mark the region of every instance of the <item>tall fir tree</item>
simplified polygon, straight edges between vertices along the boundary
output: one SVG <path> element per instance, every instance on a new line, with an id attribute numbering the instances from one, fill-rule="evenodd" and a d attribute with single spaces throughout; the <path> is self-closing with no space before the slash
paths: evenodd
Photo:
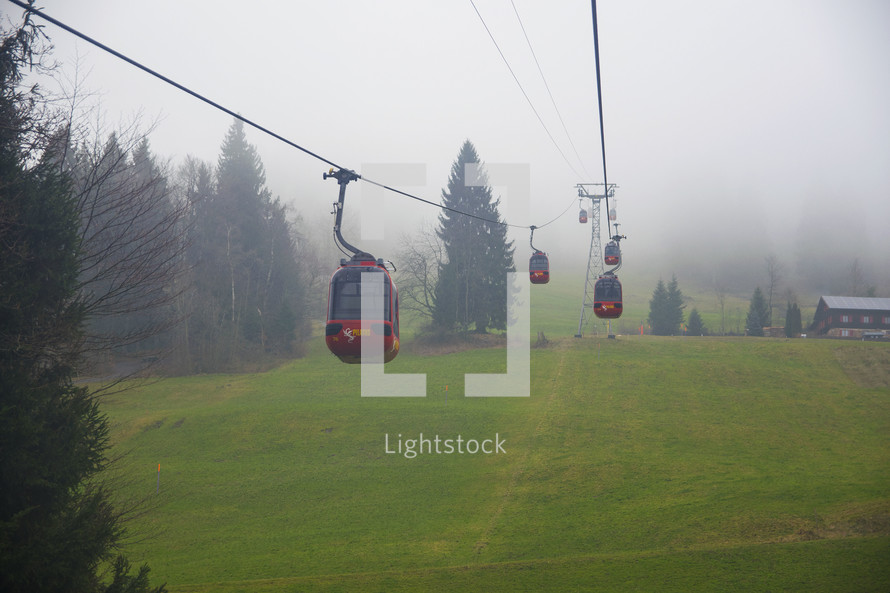
<path id="1" fill-rule="evenodd" d="M 223 351 L 220 332 L 224 299 L 215 291 L 218 286 L 218 276 L 222 273 L 218 250 L 212 248 L 214 236 L 214 223 L 213 199 L 215 194 L 213 168 L 211 164 L 189 156 L 179 170 L 179 186 L 188 209 L 187 239 L 188 249 L 185 257 L 190 270 L 185 282 L 188 287 L 178 305 L 178 314 L 185 319 L 178 329 L 177 359 L 180 363 L 180 373 L 214 369 L 213 362 L 223 358 L 218 353 Z M 216 274 L 210 273 L 215 268 Z"/>
<path id="2" fill-rule="evenodd" d="M 114 553 L 123 529 L 109 492 L 98 479 L 107 462 L 108 422 L 91 390 L 74 383 L 75 370 L 81 356 L 85 311 L 79 292 L 79 209 L 68 178 L 59 173 L 59 156 L 43 151 L 52 132 L 39 112 L 46 104 L 30 89 L 21 90 L 21 70 L 33 65 L 32 59 L 38 55 L 38 30 L 27 18 L 22 28 L 0 34 L 0 238 L 0 373 L 0 589 L 6 593 L 42 591 L 99 592 L 133 586 L 130 591 L 147 590 L 147 567 L 143 567 L 135 578 L 128 576 L 128 561 Z M 102 564 L 112 561 L 111 584 L 101 577 Z"/>
<path id="3" fill-rule="evenodd" d="M 746 327 L 748 335 L 755 336 L 764 336 L 764 330 L 769 318 L 769 309 L 763 293 L 758 285 L 753 294 L 749 306 L 749 310 L 746 319 Z"/>
<path id="4" fill-rule="evenodd" d="M 673 275 L 671 281 L 667 284 L 668 302 L 667 308 L 668 318 L 668 323 L 671 331 L 671 335 L 678 334 L 683 323 L 684 319 L 683 309 L 685 308 L 684 297 L 680 289 L 676 275 Z"/>
<path id="5" fill-rule="evenodd" d="M 800 308 L 798 304 L 794 303 L 792 307 L 793 311 L 792 336 L 799 337 L 801 334 L 803 329 L 802 322 L 802 317 Z"/>
<path id="6" fill-rule="evenodd" d="M 650 302 L 649 324 L 654 335 L 677 335 L 683 322 L 684 298 L 679 288 L 677 279 L 675 275 L 667 285 L 660 278 Z"/>
<path id="7" fill-rule="evenodd" d="M 799 337 L 802 332 L 802 322 L 800 309 L 797 303 L 788 302 L 786 310 L 784 330 L 785 336 L 790 338 Z"/>
<path id="8" fill-rule="evenodd" d="M 462 146 L 452 166 L 447 186 L 442 195 L 444 205 L 455 210 L 472 215 L 476 218 L 445 209 L 440 215 L 437 233 L 444 247 L 446 261 L 440 266 L 435 293 L 434 321 L 438 326 L 465 331 L 473 327 L 476 332 L 485 332 L 488 328 L 505 329 L 507 324 L 506 273 L 515 270 L 513 259 L 513 243 L 506 238 L 506 225 L 500 224 L 499 200 L 493 198 L 486 174 L 473 144 L 468 139 Z M 467 185 L 467 166 L 472 164 L 479 166 L 479 174 L 473 185 Z"/>
<path id="9" fill-rule="evenodd" d="M 279 200 L 273 200 L 265 184 L 265 170 L 256 148 L 247 141 L 242 121 L 236 119 L 226 134 L 216 168 L 215 187 L 207 188 L 206 167 L 197 166 L 186 194 L 192 205 L 194 228 L 192 232 L 197 242 L 192 249 L 192 257 L 196 260 L 195 281 L 198 302 L 205 308 L 191 326 L 201 333 L 190 332 L 189 340 L 196 358 L 195 370 L 221 370 L 272 351 L 291 355 L 296 336 L 305 329 L 305 287 L 286 210 Z"/>
<path id="10" fill-rule="evenodd" d="M 793 312 L 792 305 L 789 301 L 787 304 L 786 311 L 784 328 L 784 332 L 785 336 L 789 338 L 793 337 L 793 326 L 792 318 Z"/>
<path id="11" fill-rule="evenodd" d="M 649 312 L 648 321 L 653 335 L 668 335 L 666 322 L 667 290 L 663 280 L 659 279 L 649 303 Z"/>
<path id="12" fill-rule="evenodd" d="M 697 309 L 698 308 L 693 308 L 689 314 L 687 326 L 687 335 L 702 336 L 707 332 L 702 319 Z"/>

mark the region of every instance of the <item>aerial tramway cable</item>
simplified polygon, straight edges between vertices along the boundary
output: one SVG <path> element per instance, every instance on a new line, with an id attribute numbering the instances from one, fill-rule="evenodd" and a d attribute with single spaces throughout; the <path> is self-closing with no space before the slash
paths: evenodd
<path id="1" fill-rule="evenodd" d="M 616 234 L 612 236 L 604 254 L 605 263 L 616 267 L 604 272 L 594 283 L 593 294 L 593 311 L 597 317 L 609 320 L 620 317 L 623 311 L 623 300 L 622 287 L 615 271 L 621 267 L 620 242 L 624 237 L 618 234 L 616 224 Z M 596 0 L 591 0 L 597 92 L 604 187 L 607 217 L 610 211 L 609 200 L 609 187 L 607 173 L 606 146 L 605 141 L 601 75 L 599 52 L 599 35 L 597 17 Z M 584 314 L 588 296 L 588 283 L 585 287 L 585 296 L 582 302 L 582 308 L 577 337 L 581 337 L 581 331 L 584 321 Z M 590 270 L 590 258 L 600 255 L 593 253 L 593 238 L 588 263 L 588 270 Z M 609 337 L 614 337 L 611 331 L 611 320 L 609 330 Z"/>
<path id="2" fill-rule="evenodd" d="M 510 0 L 511 4 L 537 68 L 555 111 L 567 138 L 585 174 L 590 177 L 584 164 L 584 160 L 580 156 L 556 103 L 555 99 L 544 75 L 543 70 L 538 60 L 521 18 L 513 0 Z"/>
<path id="3" fill-rule="evenodd" d="M 469 0 L 472 6 L 495 47 L 520 90 L 549 138 L 563 159 L 576 176 L 580 177 L 579 173 L 570 162 L 558 144 L 529 97 L 492 33 L 473 0 Z"/>
<path id="4" fill-rule="evenodd" d="M 7 0 L 13 4 L 59 27 L 75 36 L 187 94 L 276 139 L 338 170 L 347 171 L 351 170 L 243 116 L 219 103 L 156 71 L 68 25 L 31 6 L 20 0 Z M 437 203 L 362 176 L 354 173 L 358 179 L 404 197 L 494 225 L 499 225 L 511 228 L 530 228 L 530 225 L 518 225 L 499 220 L 493 220 Z M 537 228 L 543 228 L 558 219 L 561 215 Z"/>
<path id="5" fill-rule="evenodd" d="M 609 207 L 608 198 L 609 198 L 607 174 L 604 126 L 602 95 L 601 76 L 599 53 L 598 33 L 596 0 L 591 0 L 592 8 L 592 13 L 594 44 L 595 64 L 599 120 L 602 156 L 603 174 L 605 191 L 606 209 L 608 213 Z"/>

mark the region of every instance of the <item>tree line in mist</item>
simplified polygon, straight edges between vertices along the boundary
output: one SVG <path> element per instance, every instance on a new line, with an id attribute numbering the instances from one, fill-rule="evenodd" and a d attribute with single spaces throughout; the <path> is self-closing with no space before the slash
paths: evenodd
<path id="1" fill-rule="evenodd" d="M 174 164 L 151 150 L 150 134 L 137 119 L 116 129 L 106 129 L 101 109 L 82 100 L 83 90 L 73 89 L 67 97 L 42 97 L 44 124 L 33 159 L 42 160 L 67 182 L 77 217 L 76 280 L 75 290 L 84 322 L 78 373 L 83 376 L 119 378 L 157 361 L 156 371 L 178 374 L 258 369 L 282 359 L 302 355 L 313 321 L 324 320 L 328 279 L 337 259 L 330 257 L 330 246 L 307 238 L 310 232 L 297 212 L 272 195 L 266 184 L 265 168 L 256 147 L 248 141 L 243 122 L 235 118 L 222 139 L 216 164 L 189 157 Z M 469 140 L 460 147 L 442 201 L 452 209 L 441 212 L 438 229 L 425 231 L 423 240 L 436 247 L 435 257 L 420 262 L 410 243 L 398 256 L 406 261 L 397 277 L 407 309 L 418 311 L 439 330 L 462 332 L 504 328 L 506 323 L 505 272 L 513 270 L 513 250 L 482 167 L 480 185 L 465 184 L 465 165 L 481 160 Z"/>

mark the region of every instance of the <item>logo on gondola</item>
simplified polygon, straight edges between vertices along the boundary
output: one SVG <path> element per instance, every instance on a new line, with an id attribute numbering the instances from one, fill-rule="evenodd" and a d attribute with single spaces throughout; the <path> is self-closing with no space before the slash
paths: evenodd
<path id="1" fill-rule="evenodd" d="M 353 343 L 356 337 L 360 337 L 364 335 L 370 335 L 370 330 L 366 329 L 359 329 L 347 328 L 343 330 L 343 334 L 348 338 L 349 343 Z"/>

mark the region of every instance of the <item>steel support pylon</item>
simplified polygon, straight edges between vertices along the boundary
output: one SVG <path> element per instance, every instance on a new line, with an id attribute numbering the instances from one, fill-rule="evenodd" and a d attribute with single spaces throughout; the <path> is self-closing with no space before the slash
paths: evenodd
<path id="1" fill-rule="evenodd" d="M 577 184 L 578 194 L 581 201 L 590 200 L 591 212 L 589 219 L 591 226 L 591 239 L 588 257 L 586 276 L 578 329 L 575 337 L 580 338 L 584 327 L 593 311 L 595 283 L 605 272 L 600 233 L 600 205 L 605 199 L 607 191 L 610 198 L 614 195 L 614 191 L 617 185 L 609 184 L 608 188 L 604 188 L 603 184 Z M 590 193 L 596 188 L 607 189 L 602 194 Z"/>

